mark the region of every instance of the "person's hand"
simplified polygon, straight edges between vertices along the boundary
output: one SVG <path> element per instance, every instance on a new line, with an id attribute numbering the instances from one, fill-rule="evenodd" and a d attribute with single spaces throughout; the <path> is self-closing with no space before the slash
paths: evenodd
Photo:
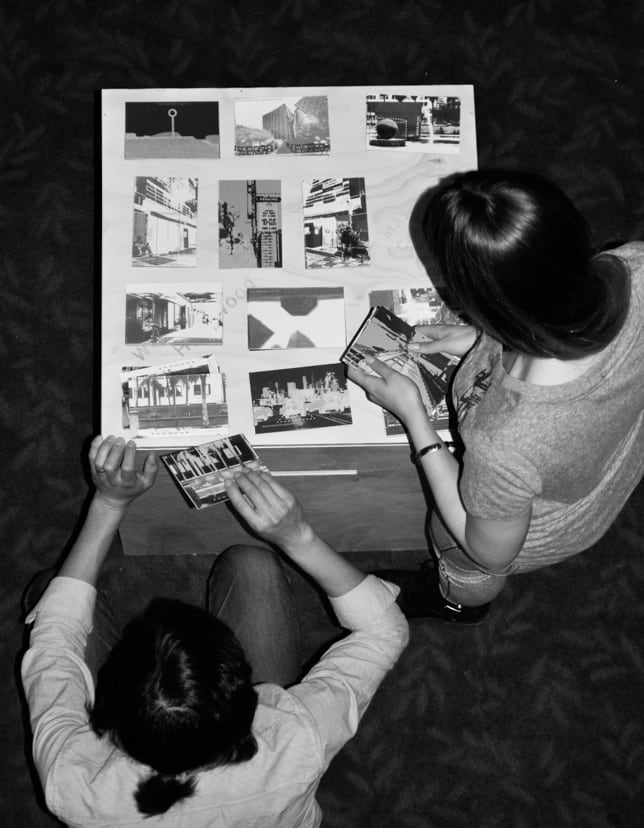
<path id="1" fill-rule="evenodd" d="M 291 492 L 281 485 L 267 472 L 244 468 L 240 473 L 225 481 L 225 487 L 232 505 L 253 531 L 266 540 L 277 545 L 286 550 L 302 543 L 311 532 L 309 525 L 305 522 L 300 504 Z"/>
<path id="2" fill-rule="evenodd" d="M 417 386 L 413 380 L 400 372 L 391 368 L 383 362 L 375 358 L 371 358 L 366 360 L 370 368 L 379 375 L 373 376 L 354 366 L 347 366 L 347 375 L 349 379 L 363 388 L 368 399 L 388 410 L 404 423 L 407 418 L 416 414 L 426 417 L 425 409 Z"/>
<path id="3" fill-rule="evenodd" d="M 89 452 L 89 463 L 92 479 L 96 489 L 96 497 L 113 508 L 124 509 L 137 497 L 152 487 L 157 475 L 158 463 L 155 455 L 151 453 L 147 455 L 141 472 L 135 470 L 136 443 L 111 436 L 104 438 L 99 435 L 92 441 Z"/>
<path id="4" fill-rule="evenodd" d="M 429 355 L 439 353 L 445 353 L 456 356 L 462 357 L 472 348 L 478 335 L 477 329 L 469 325 L 448 324 L 440 325 L 420 325 L 415 327 L 415 336 L 409 344 L 409 348 L 417 353 Z"/>

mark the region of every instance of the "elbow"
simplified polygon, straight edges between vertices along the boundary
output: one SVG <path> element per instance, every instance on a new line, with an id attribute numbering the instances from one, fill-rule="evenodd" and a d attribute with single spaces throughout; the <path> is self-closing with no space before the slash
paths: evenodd
<path id="1" fill-rule="evenodd" d="M 502 575 L 507 573 L 508 568 L 518 555 L 521 550 L 521 546 L 513 546 L 494 545 L 478 543 L 472 543 L 468 541 L 466 551 L 467 557 L 479 568 L 491 574 L 497 574 Z"/>

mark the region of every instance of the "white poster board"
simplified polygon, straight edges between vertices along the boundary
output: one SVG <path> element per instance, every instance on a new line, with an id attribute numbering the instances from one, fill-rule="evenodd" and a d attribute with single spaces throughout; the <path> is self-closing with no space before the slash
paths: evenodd
<path id="1" fill-rule="evenodd" d="M 417 198 L 447 174 L 477 167 L 473 87 L 449 86 L 106 90 L 102 92 L 102 184 L 101 431 L 135 439 L 140 448 L 173 448 L 198 444 L 230 434 L 244 433 L 253 445 L 335 445 L 405 443 L 404 434 L 345 377 L 339 356 L 374 302 L 389 296 L 399 312 L 428 303 L 430 320 L 438 305 L 426 273 L 413 248 L 407 225 Z"/>

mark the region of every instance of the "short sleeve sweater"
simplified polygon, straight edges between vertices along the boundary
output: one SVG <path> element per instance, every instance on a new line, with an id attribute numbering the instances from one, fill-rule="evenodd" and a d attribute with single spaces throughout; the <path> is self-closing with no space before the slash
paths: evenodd
<path id="1" fill-rule="evenodd" d="M 460 365 L 454 380 L 454 395 L 464 450 L 460 492 L 466 510 L 474 516 L 497 519 L 511 518 L 533 508 L 526 541 L 512 569 L 526 570 L 548 565 L 589 547 L 606 532 L 644 473 L 644 243 L 630 243 L 610 252 L 624 262 L 630 274 L 631 294 L 627 318 L 617 337 L 603 350 L 585 373 L 566 383 L 550 386 L 536 385 L 508 376 L 502 364 L 502 346 L 484 333 Z"/>

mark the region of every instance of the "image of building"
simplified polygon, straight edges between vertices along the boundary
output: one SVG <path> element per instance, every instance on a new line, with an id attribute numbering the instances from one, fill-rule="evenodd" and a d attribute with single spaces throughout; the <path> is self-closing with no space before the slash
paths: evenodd
<path id="1" fill-rule="evenodd" d="M 171 177 L 165 178 L 137 177 L 135 185 L 133 223 L 132 264 L 136 266 L 194 266 L 196 259 L 197 235 L 197 196 L 198 184 L 196 179 Z"/>

